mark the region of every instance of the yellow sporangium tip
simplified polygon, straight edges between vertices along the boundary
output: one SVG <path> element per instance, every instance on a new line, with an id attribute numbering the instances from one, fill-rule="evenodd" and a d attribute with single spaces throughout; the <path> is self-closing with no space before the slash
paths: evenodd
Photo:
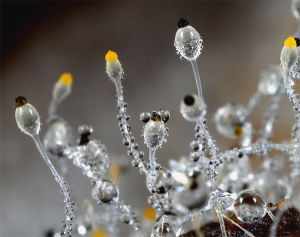
<path id="1" fill-rule="evenodd" d="M 94 230 L 91 235 L 90 237 L 108 237 L 108 236 L 107 232 L 101 229 L 96 229 L 98 230 Z"/>
<path id="2" fill-rule="evenodd" d="M 297 45 L 296 41 L 294 37 L 291 36 L 287 38 L 284 43 L 284 46 L 289 48 L 296 49 Z"/>
<path id="3" fill-rule="evenodd" d="M 60 82 L 61 82 L 66 85 L 71 85 L 73 81 L 73 78 L 71 74 L 69 73 L 64 73 L 60 76 L 60 80 L 59 78 Z"/>
<path id="4" fill-rule="evenodd" d="M 118 56 L 116 52 L 109 50 L 105 56 L 106 63 L 107 62 L 113 62 L 117 60 L 118 58 Z"/>
<path id="5" fill-rule="evenodd" d="M 151 220 L 155 220 L 156 218 L 156 212 L 154 208 L 150 206 L 149 206 L 145 208 L 143 215 L 144 219 Z"/>

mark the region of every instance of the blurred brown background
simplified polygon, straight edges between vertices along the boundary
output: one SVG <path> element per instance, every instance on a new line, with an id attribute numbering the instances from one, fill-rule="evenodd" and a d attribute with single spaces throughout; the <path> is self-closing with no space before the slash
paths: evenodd
<path id="1" fill-rule="evenodd" d="M 245 104 L 256 89 L 260 71 L 271 63 L 278 64 L 280 52 L 284 39 L 296 32 L 297 24 L 290 11 L 290 1 L 250 1 L 183 1 L 169 2 L 155 1 L 143 2 L 59 1 L 51 2 L 7 1 L 1 2 L 1 136 L 0 211 L 0 236 L 7 237 L 30 236 L 42 236 L 43 231 L 50 227 L 60 228 L 63 204 L 56 183 L 37 151 L 31 139 L 20 132 L 15 123 L 13 101 L 16 96 L 23 95 L 38 109 L 44 124 L 41 136 L 45 132 L 48 106 L 51 98 L 52 86 L 62 72 L 71 72 L 74 78 L 73 93 L 62 105 L 59 112 L 76 130 L 80 124 L 91 124 L 94 128 L 94 138 L 98 138 L 106 145 L 112 157 L 126 160 L 126 149 L 122 146 L 116 119 L 115 95 L 113 86 L 106 76 L 104 56 L 108 49 L 114 50 L 118 53 L 126 73 L 124 83 L 126 98 L 129 104 L 129 112 L 132 116 L 131 123 L 133 132 L 145 150 L 140 137 L 142 126 L 139 117 L 140 112 L 161 108 L 169 109 L 172 117 L 168 125 L 170 129 L 168 142 L 158 154 L 160 163 L 166 164 L 170 158 L 176 159 L 189 153 L 189 144 L 193 137 L 193 124 L 184 121 L 179 112 L 179 102 L 184 95 L 196 91 L 192 70 L 188 62 L 180 60 L 173 45 L 177 22 L 183 16 L 203 35 L 204 47 L 198 62 L 204 93 L 208 107 L 209 126 L 217 141 L 223 149 L 231 145 L 233 141 L 228 141 L 216 133 L 212 117 L 217 108 L 229 101 L 238 101 Z M 140 177 L 137 170 L 132 169 L 121 182 L 121 198 L 138 208 L 144 208 L 148 194 L 144 186 L 144 177 Z M 70 162 L 71 171 L 70 179 L 77 206 L 85 196 L 90 198 L 90 184 Z M 276 142 L 288 138 L 293 118 L 287 98 L 284 98 L 281 108 L 281 115 L 275 131 Z M 260 106 L 253 121 L 254 125 L 258 129 L 266 101 Z"/>

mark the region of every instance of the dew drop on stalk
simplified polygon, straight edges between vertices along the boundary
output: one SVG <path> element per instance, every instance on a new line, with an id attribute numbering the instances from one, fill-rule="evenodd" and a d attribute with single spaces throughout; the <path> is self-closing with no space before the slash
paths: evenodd
<path id="1" fill-rule="evenodd" d="M 234 212 L 238 219 L 243 222 L 248 223 L 253 223 L 258 221 L 262 219 L 265 215 L 267 210 L 266 207 L 266 202 L 257 194 L 253 192 L 249 191 L 246 190 L 239 193 L 234 203 Z"/>
<path id="2" fill-rule="evenodd" d="M 118 200 L 119 194 L 117 187 L 110 181 L 108 180 L 101 180 L 96 183 L 96 184 L 93 191 L 93 196 L 100 205 L 103 204 L 110 204 L 115 202 Z"/>

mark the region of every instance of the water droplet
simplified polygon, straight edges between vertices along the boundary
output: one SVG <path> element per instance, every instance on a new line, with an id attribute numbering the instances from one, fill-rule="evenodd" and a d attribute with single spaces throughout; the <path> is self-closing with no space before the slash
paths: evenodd
<path id="1" fill-rule="evenodd" d="M 265 216 L 266 212 L 266 204 L 264 200 L 257 194 L 253 192 L 249 191 L 241 191 L 243 192 L 239 193 L 234 203 L 234 212 L 238 219 L 243 222 L 247 223 L 251 223 L 256 222 L 263 218 Z"/>
<path id="2" fill-rule="evenodd" d="M 93 195 L 94 199 L 96 199 L 99 204 L 110 204 L 117 201 L 119 196 L 119 193 L 117 188 L 111 181 L 107 180 L 101 180 L 97 182 L 93 190 Z"/>

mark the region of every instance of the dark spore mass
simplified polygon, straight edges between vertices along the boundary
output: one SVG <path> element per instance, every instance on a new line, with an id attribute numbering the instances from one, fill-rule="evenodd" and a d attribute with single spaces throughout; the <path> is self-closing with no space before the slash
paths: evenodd
<path id="1" fill-rule="evenodd" d="M 184 97 L 184 103 L 188 106 L 192 106 L 194 104 L 195 100 L 193 96 L 189 95 L 188 95 Z"/>
<path id="2" fill-rule="evenodd" d="M 189 25 L 188 21 L 182 18 L 181 18 L 178 23 L 178 28 L 181 28 L 185 27 Z"/>
<path id="3" fill-rule="evenodd" d="M 294 39 L 295 39 L 297 46 L 298 48 L 300 45 L 300 39 L 295 37 Z"/>

